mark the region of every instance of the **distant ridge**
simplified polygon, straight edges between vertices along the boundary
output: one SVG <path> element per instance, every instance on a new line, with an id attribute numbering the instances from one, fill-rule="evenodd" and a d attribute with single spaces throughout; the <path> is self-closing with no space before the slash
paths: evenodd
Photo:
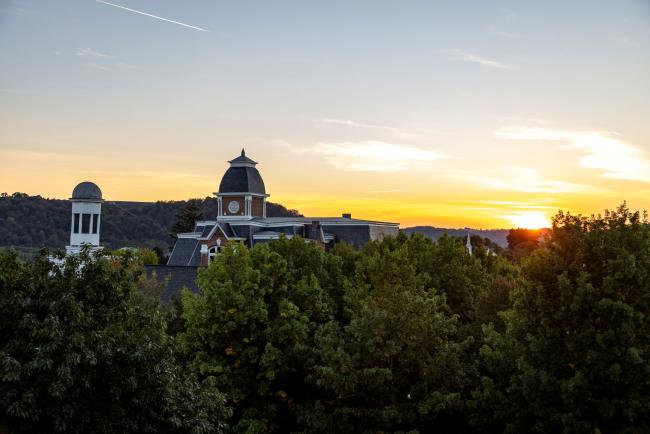
<path id="1" fill-rule="evenodd" d="M 0 247 L 7 246 L 35 249 L 43 246 L 61 250 L 69 241 L 71 210 L 69 200 L 53 199 L 19 193 L 9 194 L 3 193 L 0 197 Z M 160 247 L 165 253 L 173 240 L 169 233 L 179 211 L 187 205 L 188 200 L 147 202 L 105 200 L 102 209 L 101 232 L 101 244 L 112 249 L 128 246 L 133 247 Z M 217 216 L 217 202 L 215 197 L 207 197 L 203 199 L 189 199 L 195 202 L 206 220 Z M 268 202 L 267 213 L 268 217 L 300 216 L 297 211 L 288 209 L 281 205 Z"/>
<path id="2" fill-rule="evenodd" d="M 414 233 L 418 233 L 430 238 L 436 240 L 445 234 L 449 236 L 466 237 L 468 232 L 472 235 L 477 235 L 483 238 L 487 238 L 504 248 L 508 248 L 507 236 L 509 232 L 509 229 L 490 229 L 486 230 L 467 228 L 458 229 L 440 228 L 429 226 L 416 226 L 407 228 L 401 229 L 402 232 L 409 234 Z"/>

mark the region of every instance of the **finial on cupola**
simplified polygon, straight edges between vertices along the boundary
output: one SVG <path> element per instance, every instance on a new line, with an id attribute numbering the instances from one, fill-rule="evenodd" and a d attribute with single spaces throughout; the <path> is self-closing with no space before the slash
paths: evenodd
<path id="1" fill-rule="evenodd" d="M 241 155 L 243 157 L 245 157 L 246 156 L 244 148 L 242 148 Z"/>

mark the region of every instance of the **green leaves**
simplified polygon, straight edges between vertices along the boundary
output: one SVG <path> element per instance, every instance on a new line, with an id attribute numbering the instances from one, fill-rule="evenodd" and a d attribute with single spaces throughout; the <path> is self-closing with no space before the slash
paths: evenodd
<path id="1" fill-rule="evenodd" d="M 0 255 L 0 410 L 11 428 L 19 432 L 115 432 L 174 431 L 217 432 L 226 416 L 222 398 L 214 388 L 202 388 L 190 372 L 185 372 L 177 359 L 173 338 L 164 334 L 165 324 L 158 301 L 139 289 L 145 285 L 139 264 L 124 258 L 110 259 L 96 258 L 83 254 L 78 258 L 68 258 L 63 269 L 53 266 L 45 255 L 29 263 L 21 263 L 12 255 Z"/>
<path id="2" fill-rule="evenodd" d="M 509 412 L 499 410 L 500 430 L 518 431 L 532 424 L 534 432 L 642 432 L 650 429 L 650 364 L 648 360 L 650 345 L 650 323 L 647 314 L 650 310 L 650 227 L 641 220 L 639 213 L 631 213 L 624 204 L 614 212 L 608 212 L 602 217 L 583 217 L 560 213 L 555 217 L 553 228 L 542 247 L 531 254 L 524 262 L 524 273 L 530 282 L 514 293 L 514 309 L 506 317 L 506 331 L 502 335 L 486 329 L 486 345 L 482 350 L 487 376 L 495 381 L 484 380 L 482 387 L 475 395 L 477 407 L 481 412 L 495 406 L 493 396 L 500 396 L 502 409 L 508 406 Z"/>

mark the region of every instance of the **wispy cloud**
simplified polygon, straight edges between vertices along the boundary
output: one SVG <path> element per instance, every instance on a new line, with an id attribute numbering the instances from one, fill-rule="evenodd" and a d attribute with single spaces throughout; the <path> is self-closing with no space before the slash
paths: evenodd
<path id="1" fill-rule="evenodd" d="M 375 190 L 364 192 L 366 193 L 371 194 L 375 194 L 394 193 L 407 192 L 410 190 L 404 189 L 389 189 L 385 190 Z"/>
<path id="2" fill-rule="evenodd" d="M 118 8 L 135 13 L 150 17 L 156 19 L 176 24 L 185 27 L 204 32 L 207 32 L 208 30 L 202 28 L 177 21 L 158 16 L 141 11 L 130 8 L 123 6 L 111 3 L 101 0 L 96 0 L 96 2 L 104 4 Z"/>
<path id="3" fill-rule="evenodd" d="M 511 70 L 513 68 L 511 66 L 500 62 L 482 57 L 474 54 L 459 50 L 454 50 L 452 53 L 453 58 L 456 60 L 479 64 L 485 66 L 494 68 L 507 70 Z"/>
<path id="4" fill-rule="evenodd" d="M 630 46 L 634 46 L 638 45 L 636 41 L 624 35 L 619 36 L 615 37 L 615 41 L 616 41 L 622 44 Z"/>
<path id="5" fill-rule="evenodd" d="M 111 57 L 110 55 L 96 51 L 90 48 L 78 48 L 76 52 L 76 55 L 82 57 L 108 58 Z"/>
<path id="6" fill-rule="evenodd" d="M 400 128 L 390 126 L 366 123 L 358 122 L 350 120 L 343 119 L 329 118 L 319 119 L 323 124 L 338 125 L 352 128 L 367 129 L 371 129 L 385 131 L 394 135 L 405 138 L 416 136 L 413 133 Z"/>
<path id="7" fill-rule="evenodd" d="M 314 147 L 314 151 L 323 156 L 330 164 L 339 169 L 347 171 L 363 171 L 398 172 L 417 167 L 444 158 L 444 156 L 435 152 L 406 145 L 396 144 L 378 141 L 364 141 L 361 142 L 320 143 Z"/>
<path id="8" fill-rule="evenodd" d="M 594 131 L 567 131 L 533 127 L 514 126 L 500 129 L 495 132 L 495 137 L 516 140 L 536 140 L 557 141 L 565 143 L 559 149 L 582 151 L 584 155 L 580 157 L 578 163 L 580 167 L 598 170 L 602 172 L 601 176 L 606 178 L 646 182 L 650 182 L 650 155 L 641 148 L 626 142 L 614 134 Z"/>
<path id="9" fill-rule="evenodd" d="M 480 176 L 476 176 L 474 179 L 482 188 L 494 190 L 513 191 L 529 193 L 571 193 L 582 190 L 592 189 L 589 187 L 557 180 L 552 180 L 544 179 L 540 172 L 534 169 L 526 167 L 512 167 L 505 170 L 503 175 L 498 177 Z"/>
<path id="10" fill-rule="evenodd" d="M 93 70 L 102 71 L 110 71 L 114 70 L 111 67 L 93 62 L 88 62 L 83 65 L 88 68 Z"/>

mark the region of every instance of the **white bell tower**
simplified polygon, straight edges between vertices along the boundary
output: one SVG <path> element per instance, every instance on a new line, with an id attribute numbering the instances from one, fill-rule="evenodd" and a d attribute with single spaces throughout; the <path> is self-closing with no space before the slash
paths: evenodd
<path id="1" fill-rule="evenodd" d="M 71 255 L 78 254 L 84 246 L 88 246 L 93 251 L 101 249 L 99 244 L 100 236 L 102 193 L 98 186 L 91 182 L 82 182 L 75 187 L 70 200 L 72 205 L 71 216 L 70 239 L 70 245 L 66 246 L 66 254 Z"/>

